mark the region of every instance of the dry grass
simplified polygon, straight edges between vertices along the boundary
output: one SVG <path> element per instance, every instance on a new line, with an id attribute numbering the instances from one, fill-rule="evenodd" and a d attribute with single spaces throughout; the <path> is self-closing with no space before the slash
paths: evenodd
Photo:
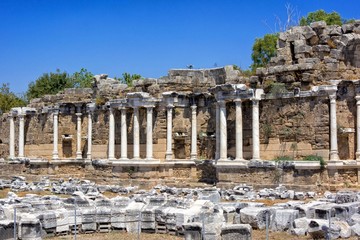
<path id="1" fill-rule="evenodd" d="M 110 233 L 103 233 L 87 234 L 79 235 L 78 234 L 77 239 L 82 240 L 117 240 L 121 239 L 132 240 L 137 240 L 138 238 L 137 234 L 132 234 L 124 232 L 112 232 Z M 140 238 L 142 240 L 160 240 L 158 239 L 167 240 L 176 240 L 185 239 L 182 237 L 174 236 L 163 234 L 153 234 L 141 233 Z M 74 235 L 71 235 L 67 236 L 63 236 L 47 238 L 47 239 L 56 240 L 70 240 L 74 239 Z"/>

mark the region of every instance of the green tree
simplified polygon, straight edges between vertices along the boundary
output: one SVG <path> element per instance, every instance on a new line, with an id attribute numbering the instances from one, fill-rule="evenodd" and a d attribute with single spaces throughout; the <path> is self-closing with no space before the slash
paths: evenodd
<path id="1" fill-rule="evenodd" d="M 278 34 L 267 34 L 262 38 L 257 38 L 252 48 L 252 53 L 251 57 L 253 61 L 252 65 L 251 66 L 252 71 L 255 72 L 256 68 L 261 67 L 266 67 L 271 58 L 272 57 L 276 56 L 276 47 L 278 36 Z"/>
<path id="2" fill-rule="evenodd" d="M 15 107 L 19 107 L 27 105 L 25 100 L 21 98 L 16 96 L 14 93 L 10 92 L 9 85 L 8 83 L 3 83 L 1 87 L 0 88 L 0 110 L 1 114 L 7 112 L 12 108 Z"/>
<path id="3" fill-rule="evenodd" d="M 27 99 L 30 100 L 34 98 L 38 98 L 43 96 L 47 94 L 55 94 L 65 89 L 65 88 L 69 88 L 73 87 L 73 82 L 69 76 L 67 72 L 61 72 L 58 68 L 55 73 L 49 72 L 51 73 L 45 73 L 34 82 L 31 82 L 26 93 Z"/>
<path id="4" fill-rule="evenodd" d="M 78 72 L 75 72 L 71 77 L 73 87 L 78 88 L 91 88 L 93 85 L 93 79 L 94 75 L 86 69 L 84 68 L 80 68 L 82 69 Z"/>
<path id="5" fill-rule="evenodd" d="M 129 85 L 127 86 L 131 86 L 133 85 L 133 81 L 141 78 L 141 75 L 137 74 L 131 74 L 126 72 L 122 74 L 122 78 L 120 78 L 120 81 L 123 83 Z"/>
<path id="6" fill-rule="evenodd" d="M 341 26 L 347 20 L 342 20 L 340 15 L 336 12 L 335 11 L 330 13 L 328 13 L 323 10 L 318 10 L 318 11 L 307 13 L 309 14 L 305 17 L 302 17 L 300 20 L 300 25 L 303 26 L 309 25 L 313 22 L 320 21 L 324 21 L 328 24 L 326 25 L 337 25 Z"/>

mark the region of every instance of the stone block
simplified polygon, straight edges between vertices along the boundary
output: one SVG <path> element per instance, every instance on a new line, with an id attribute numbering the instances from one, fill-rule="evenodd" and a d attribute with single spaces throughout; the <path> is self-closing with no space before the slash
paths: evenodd
<path id="1" fill-rule="evenodd" d="M 230 225 L 224 225 L 221 229 L 221 239 L 224 240 L 251 240 L 252 238 L 252 227 L 248 224 L 232 224 Z"/>

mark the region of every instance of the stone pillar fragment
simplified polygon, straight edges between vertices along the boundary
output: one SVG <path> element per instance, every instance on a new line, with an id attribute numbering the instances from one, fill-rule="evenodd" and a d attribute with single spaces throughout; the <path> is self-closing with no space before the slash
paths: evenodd
<path id="1" fill-rule="evenodd" d="M 15 131 L 14 120 L 14 116 L 11 114 L 9 117 L 10 133 L 9 134 L 9 159 L 11 159 L 15 158 Z"/>
<path id="2" fill-rule="evenodd" d="M 58 152 L 58 117 L 59 111 L 57 110 L 56 109 L 53 113 L 53 150 L 52 159 L 56 160 L 59 159 Z"/>
<path id="3" fill-rule="evenodd" d="M 139 116 L 139 111 L 138 107 L 134 107 L 133 120 L 133 159 L 137 160 L 140 159 L 140 139 Z"/>
<path id="4" fill-rule="evenodd" d="M 236 127 L 235 131 L 236 137 L 236 156 L 235 160 L 241 161 L 242 159 L 243 161 L 243 125 L 242 120 L 242 103 L 241 99 L 237 99 L 235 100 L 236 108 Z"/>
<path id="5" fill-rule="evenodd" d="M 356 152 L 356 160 L 359 161 L 360 161 L 360 97 L 359 95 L 355 97 L 356 101 L 356 109 L 357 113 L 356 119 L 357 117 L 356 124 L 356 147 L 357 145 Z"/>
<path id="6" fill-rule="evenodd" d="M 148 160 L 152 160 L 153 158 L 153 128 L 152 130 L 153 124 L 153 106 L 148 106 L 146 107 L 147 111 L 147 118 L 146 137 L 146 159 Z"/>
<path id="7" fill-rule="evenodd" d="M 220 100 L 222 101 L 219 101 L 219 111 L 220 117 L 219 115 L 220 121 L 220 144 L 220 156 L 219 160 L 227 160 L 227 127 L 226 108 L 226 103 L 224 100 Z"/>
<path id="8" fill-rule="evenodd" d="M 109 132 L 108 149 L 108 159 L 111 160 L 115 160 L 115 123 L 114 112 L 113 108 L 110 107 L 109 112 Z"/>
<path id="9" fill-rule="evenodd" d="M 172 119 L 173 105 L 168 105 L 167 108 L 167 134 L 166 147 L 166 151 L 165 156 L 166 160 L 171 160 L 173 156 L 172 147 Z"/>
<path id="10" fill-rule="evenodd" d="M 24 123 L 25 119 L 24 119 L 26 115 L 22 113 L 21 113 L 17 116 L 19 116 L 19 148 L 18 157 L 23 158 L 24 156 L 24 127 Z"/>
<path id="11" fill-rule="evenodd" d="M 216 133 L 215 133 L 216 135 L 215 158 L 217 161 L 220 157 L 220 114 L 219 105 L 220 104 L 216 103 Z"/>
<path id="12" fill-rule="evenodd" d="M 82 159 L 81 142 L 81 126 L 82 122 L 81 118 L 82 114 L 81 111 L 81 107 L 78 106 L 77 109 L 77 114 L 76 112 L 77 120 L 77 144 L 76 159 L 80 160 L 81 159 Z"/>
<path id="13" fill-rule="evenodd" d="M 126 160 L 128 159 L 127 154 L 127 131 L 126 114 L 126 108 L 124 107 L 122 108 L 121 109 L 121 160 Z"/>
<path id="14" fill-rule="evenodd" d="M 196 160 L 197 158 L 197 130 L 196 126 L 197 122 L 196 116 L 197 112 L 197 107 L 196 105 L 192 105 L 191 108 L 192 112 L 191 123 L 191 148 L 190 159 L 192 160 Z"/>
<path id="15" fill-rule="evenodd" d="M 336 107 L 336 93 L 329 95 L 330 103 L 330 159 L 331 161 L 335 161 L 339 160 L 338 150 L 337 135 L 337 126 Z"/>
<path id="16" fill-rule="evenodd" d="M 260 99 L 254 98 L 252 100 L 252 149 L 253 153 L 252 158 L 254 160 L 260 160 L 260 146 L 259 127 L 259 103 Z"/>
<path id="17" fill-rule="evenodd" d="M 92 121 L 93 109 L 89 109 L 88 112 L 88 127 L 87 148 L 87 160 L 91 161 L 92 157 Z"/>

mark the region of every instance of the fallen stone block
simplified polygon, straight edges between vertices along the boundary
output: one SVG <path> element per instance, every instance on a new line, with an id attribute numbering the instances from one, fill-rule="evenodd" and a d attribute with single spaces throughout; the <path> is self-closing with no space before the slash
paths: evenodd
<path id="1" fill-rule="evenodd" d="M 224 240 L 235 240 L 239 239 L 244 240 L 251 240 L 252 238 L 252 227 L 248 224 L 229 224 L 231 225 L 226 225 L 221 228 L 221 239 Z"/>

